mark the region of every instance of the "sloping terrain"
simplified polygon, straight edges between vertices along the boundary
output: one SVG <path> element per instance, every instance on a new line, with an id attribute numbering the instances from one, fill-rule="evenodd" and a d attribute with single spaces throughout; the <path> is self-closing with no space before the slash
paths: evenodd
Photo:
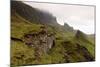
<path id="1" fill-rule="evenodd" d="M 71 27 L 67 24 L 66 24 L 63 26 L 59 25 L 56 20 L 56 19 L 52 14 L 42 11 L 38 10 L 40 9 L 33 8 L 19 1 L 11 1 L 11 64 L 12 66 L 27 65 L 45 64 L 65 63 L 78 62 L 94 61 L 95 59 L 95 47 L 94 43 L 90 37 L 88 39 L 87 35 L 78 30 L 79 31 L 76 31 Z"/>

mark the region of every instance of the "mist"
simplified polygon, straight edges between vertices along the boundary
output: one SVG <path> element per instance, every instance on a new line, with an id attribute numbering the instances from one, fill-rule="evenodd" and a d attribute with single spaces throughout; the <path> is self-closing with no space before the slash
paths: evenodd
<path id="1" fill-rule="evenodd" d="M 24 2 L 25 3 L 31 6 L 39 9 L 42 10 L 49 12 L 54 15 L 57 19 L 57 21 L 60 25 L 64 25 L 64 23 L 66 23 L 73 27 L 73 28 L 78 30 L 78 29 L 87 34 L 94 34 L 94 30 L 95 26 L 94 28 L 95 22 L 93 21 L 95 21 L 94 17 L 95 19 L 95 14 L 94 10 L 95 12 L 95 7 L 91 6 L 87 6 L 77 5 L 61 4 L 57 4 L 45 3 L 31 2 L 32 1 L 26 2 L 28 1 Z"/>

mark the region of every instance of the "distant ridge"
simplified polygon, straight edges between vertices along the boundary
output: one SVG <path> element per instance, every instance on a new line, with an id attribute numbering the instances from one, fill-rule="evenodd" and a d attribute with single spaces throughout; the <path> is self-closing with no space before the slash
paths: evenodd
<path id="1" fill-rule="evenodd" d="M 40 24 L 49 25 L 50 25 L 56 28 L 56 29 L 62 30 L 60 31 L 74 32 L 75 32 L 73 28 L 71 27 L 66 23 L 65 22 L 64 26 L 61 25 L 57 23 L 56 17 L 54 17 L 51 13 L 37 9 L 38 8 L 35 8 L 23 3 L 24 2 L 18 1 L 12 1 L 11 6 L 12 9 L 10 10 L 14 12 L 11 14 L 17 13 L 18 14 L 25 19 L 32 23 Z M 62 29 L 60 29 L 60 28 L 61 28 Z"/>

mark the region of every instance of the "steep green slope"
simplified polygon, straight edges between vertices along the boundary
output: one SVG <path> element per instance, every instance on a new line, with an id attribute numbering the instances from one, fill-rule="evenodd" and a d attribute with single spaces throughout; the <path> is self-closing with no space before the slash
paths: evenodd
<path id="1" fill-rule="evenodd" d="M 24 42 L 15 40 L 12 39 L 11 44 L 11 64 L 15 66 L 16 65 L 29 65 L 34 64 L 32 65 L 37 64 L 43 64 L 58 63 L 63 63 L 67 62 L 67 63 L 71 62 L 75 62 L 90 61 L 94 60 L 92 56 L 91 54 L 90 56 L 90 54 L 86 48 L 81 45 L 83 41 L 80 44 L 78 40 L 77 43 L 76 41 L 76 40 L 73 39 L 73 36 L 70 32 L 70 36 L 69 33 L 63 33 L 63 37 L 62 34 L 62 33 L 58 31 L 55 33 L 56 39 L 55 46 L 48 52 L 50 53 L 45 54 L 42 56 L 41 57 L 41 61 L 36 61 L 35 59 L 34 48 L 32 47 L 28 47 Z M 32 24 L 22 19 L 21 17 L 17 16 L 16 20 L 15 20 L 14 16 L 16 15 L 12 16 L 12 23 L 13 23 L 11 28 L 12 30 L 11 38 L 12 37 L 22 39 L 24 35 L 24 34 L 29 33 L 29 31 L 37 32 L 40 31 L 40 26 L 41 26 L 43 25 L 33 24 Z M 56 30 L 51 27 L 46 28 L 50 31 L 55 32 Z M 14 22 L 14 21 L 18 20 L 18 22 Z M 84 55 L 87 53 L 87 54 L 85 57 Z M 77 44 L 78 41 L 79 45 L 77 45 Z M 89 59 L 87 57 L 88 55 Z M 81 41 L 80 38 L 79 40 Z M 86 49 L 83 49 L 84 48 Z"/>
<path id="2" fill-rule="evenodd" d="M 38 9 L 25 4 L 23 2 L 19 1 L 12 1 L 11 4 L 11 9 L 12 7 L 11 11 L 13 12 L 17 12 L 17 14 L 18 14 L 25 19 L 31 23 L 40 24 L 49 25 L 54 27 L 60 31 L 61 32 L 65 32 L 63 31 L 70 32 L 74 32 L 73 28 L 68 25 L 67 23 L 65 24 L 64 25 L 64 26 L 59 25 L 57 22 L 56 17 L 51 14 L 51 13 L 44 11 Z"/>
<path id="3" fill-rule="evenodd" d="M 95 43 L 90 41 L 90 38 L 88 38 L 88 35 L 86 35 L 80 31 L 77 31 L 76 36 L 75 38 L 76 42 L 80 43 L 81 45 L 88 49 L 88 51 L 93 55 L 91 56 L 95 57 Z M 92 38 L 91 39 L 92 41 Z"/>
<path id="4" fill-rule="evenodd" d="M 36 19 L 38 15 L 32 15 L 33 14 L 37 13 L 33 11 L 37 11 L 33 9 L 35 8 L 28 7 L 28 5 L 24 5 L 19 1 L 20 5 L 21 5 L 25 6 L 23 8 L 20 6 L 22 9 L 20 9 L 19 10 L 19 5 L 13 4 L 12 3 L 13 7 L 15 5 L 18 7 L 16 8 L 12 8 L 11 17 L 11 64 L 12 66 L 27 65 L 45 64 L 65 63 L 76 62 L 80 62 L 93 61 L 95 60 L 94 49 L 94 43 L 90 41 L 87 37 L 88 36 L 84 34 L 80 31 L 76 31 L 75 30 L 76 34 L 73 32 L 71 31 L 75 31 L 70 27 L 70 26 L 66 25 L 63 27 L 57 24 L 57 26 L 54 25 L 54 23 L 58 23 L 53 21 L 49 24 L 42 24 L 45 23 L 49 23 L 47 22 L 43 22 L 39 17 L 39 21 L 38 19 Z M 39 37 L 42 37 L 42 39 L 45 38 L 41 35 L 39 34 L 44 34 L 43 31 L 46 30 L 45 35 L 49 36 L 53 35 L 54 41 L 54 43 L 50 50 L 47 51 L 47 53 L 43 53 L 41 49 L 42 42 L 38 45 L 39 44 L 35 45 L 30 45 L 30 43 L 26 44 L 28 43 L 25 41 L 31 41 L 27 39 L 30 38 L 26 35 L 32 35 L 31 38 L 32 38 L 32 42 L 37 43 L 39 42 L 37 41 L 41 41 Z M 22 17 L 22 13 L 19 13 L 25 8 L 26 11 L 27 10 L 25 13 L 24 12 Z M 56 19 L 50 15 L 48 16 L 51 17 L 53 18 L 51 19 Z M 35 42 L 34 38 L 36 37 L 37 42 Z M 32 12 L 32 14 L 31 15 L 30 9 Z M 44 28 L 44 30 L 40 29 L 43 28 Z M 70 32 L 68 29 L 70 28 Z M 16 3 L 16 2 L 17 1 L 13 2 Z M 15 10 L 18 9 L 17 11 Z M 26 18 L 29 17 L 31 18 Z M 32 18 L 31 20 L 29 19 Z M 49 44 L 44 44 L 47 45 Z M 45 14 L 45 12 L 43 13 Z M 25 15 L 26 13 L 26 17 Z M 38 24 L 37 22 L 38 20 Z M 69 27 L 65 27 L 67 26 Z M 45 43 L 44 41 L 43 43 Z M 35 47 L 37 46 L 37 48 Z M 44 48 L 43 46 L 42 48 Z M 46 15 L 47 16 L 49 15 Z M 33 20 L 35 21 L 32 21 Z M 25 38 L 26 36 L 26 39 Z"/>
<path id="5" fill-rule="evenodd" d="M 12 9 L 10 10 L 15 11 L 19 14 L 21 15 L 19 16 L 21 16 L 32 23 L 36 23 L 45 24 L 53 24 L 51 23 L 56 24 L 58 24 L 56 22 L 56 18 L 51 14 L 47 12 L 42 11 L 38 9 L 32 7 L 23 3 L 24 2 L 18 1 L 12 1 L 11 4 Z"/>
<path id="6" fill-rule="evenodd" d="M 12 20 L 11 27 L 11 33 L 12 37 L 21 38 L 24 34 L 29 32 L 30 31 L 39 31 L 39 30 L 42 25 L 38 24 L 37 26 L 37 24 L 33 24 L 29 22 L 20 16 L 16 13 L 14 15 L 12 14 L 11 22 Z"/>

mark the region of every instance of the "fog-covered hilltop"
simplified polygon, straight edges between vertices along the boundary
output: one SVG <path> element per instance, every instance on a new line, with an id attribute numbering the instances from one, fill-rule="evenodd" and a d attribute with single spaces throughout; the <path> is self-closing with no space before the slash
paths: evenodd
<path id="1" fill-rule="evenodd" d="M 11 11 L 15 12 L 20 15 L 20 16 L 24 18 L 32 23 L 37 23 L 44 24 L 51 25 L 55 27 L 59 28 L 59 27 L 63 29 L 61 30 L 68 31 L 73 31 L 73 27 L 72 29 L 66 22 L 63 27 L 62 25 L 61 25 L 57 23 L 56 17 L 54 17 L 51 13 L 37 9 L 38 8 L 34 8 L 21 2 L 17 1 L 16 2 L 14 1 L 10 4 L 12 4 L 11 7 L 12 8 Z"/>
<path id="2" fill-rule="evenodd" d="M 10 9 L 16 11 L 19 15 L 31 22 L 35 23 L 48 24 L 53 24 L 51 23 L 56 24 L 54 23 L 58 24 L 55 22 L 57 22 L 55 17 L 51 14 L 40 10 L 32 7 L 21 2 L 17 1 L 15 2 L 14 0 L 11 4 L 13 5 L 11 5 L 12 9 Z"/>

